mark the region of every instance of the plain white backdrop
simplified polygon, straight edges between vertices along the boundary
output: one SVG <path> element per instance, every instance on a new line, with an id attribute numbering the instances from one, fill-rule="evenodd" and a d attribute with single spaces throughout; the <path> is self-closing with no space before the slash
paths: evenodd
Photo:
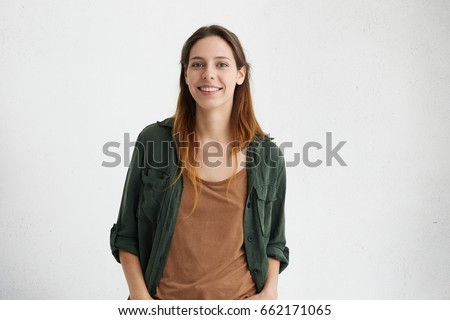
<path id="1" fill-rule="evenodd" d="M 450 3 L 445 1 L 154 1 L 34 1 L 0 0 L 0 180 L 0 299 L 127 299 L 128 291 L 121 267 L 112 257 L 109 247 L 109 230 L 116 220 L 127 168 L 122 164 L 111 169 L 101 165 L 112 160 L 103 153 L 103 145 L 111 140 L 122 144 L 117 151 L 123 156 L 124 133 L 129 133 L 133 142 L 144 126 L 174 114 L 178 91 L 179 61 L 182 44 L 200 26 L 216 23 L 231 29 L 240 38 L 252 67 L 252 85 L 255 109 L 260 125 L 279 142 L 292 142 L 292 147 L 285 150 L 286 161 L 292 161 L 308 141 L 316 141 L 325 146 L 326 132 L 332 132 L 334 145 L 341 141 L 347 141 L 339 153 L 348 165 L 308 167 L 301 162 L 287 169 L 286 234 L 291 253 L 290 266 L 280 276 L 279 295 L 281 299 L 450 299 L 450 129 L 450 44 Z M 326 160 L 323 149 L 310 152 L 310 160 Z"/>

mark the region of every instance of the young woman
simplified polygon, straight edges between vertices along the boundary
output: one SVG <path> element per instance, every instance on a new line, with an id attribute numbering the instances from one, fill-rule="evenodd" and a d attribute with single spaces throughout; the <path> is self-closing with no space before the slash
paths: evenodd
<path id="1" fill-rule="evenodd" d="M 250 91 L 250 68 L 236 34 L 218 25 L 211 25 L 197 30 L 184 44 L 181 57 L 180 91 L 175 116 L 147 126 L 138 136 L 126 179 L 118 219 L 111 230 L 111 247 L 113 255 L 122 265 L 132 299 L 277 299 L 278 274 L 288 265 L 289 252 L 286 246 L 284 210 L 286 175 L 284 159 L 280 150 L 262 130 L 255 118 Z"/>

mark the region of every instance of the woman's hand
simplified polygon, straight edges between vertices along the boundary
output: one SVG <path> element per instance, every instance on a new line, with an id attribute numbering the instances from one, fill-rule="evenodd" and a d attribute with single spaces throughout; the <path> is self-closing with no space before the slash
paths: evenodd
<path id="1" fill-rule="evenodd" d="M 149 293 L 145 282 L 140 264 L 139 258 L 135 255 L 129 252 L 123 250 L 119 250 L 119 256 L 122 267 L 124 271 L 127 282 L 129 288 L 130 296 L 130 300 L 153 300 Z"/>
<path id="2" fill-rule="evenodd" d="M 130 300 L 154 300 L 148 292 L 145 292 L 145 293 L 133 295 L 130 295 Z"/>
<path id="3" fill-rule="evenodd" d="M 269 257 L 268 262 L 269 260 L 269 265 L 268 269 L 266 282 L 264 287 L 260 293 L 250 297 L 246 300 L 278 300 L 278 275 L 280 266 L 280 262 L 278 260 Z"/>
<path id="4" fill-rule="evenodd" d="M 245 300 L 277 300 L 278 298 L 278 296 L 276 292 L 264 291 L 264 290 L 260 292 L 260 293 L 250 297 Z"/>

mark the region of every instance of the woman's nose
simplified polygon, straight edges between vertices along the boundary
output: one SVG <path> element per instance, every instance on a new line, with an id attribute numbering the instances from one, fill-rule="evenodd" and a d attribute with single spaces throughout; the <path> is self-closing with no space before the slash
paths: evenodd
<path id="1" fill-rule="evenodd" d="M 211 67 L 206 67 L 202 76 L 203 79 L 214 79 L 214 73 L 212 69 L 211 71 Z"/>

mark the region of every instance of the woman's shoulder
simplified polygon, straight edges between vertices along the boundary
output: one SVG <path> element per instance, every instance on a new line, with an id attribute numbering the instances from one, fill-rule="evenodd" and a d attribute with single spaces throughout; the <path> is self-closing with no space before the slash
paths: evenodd
<path id="1" fill-rule="evenodd" d="M 172 116 L 161 121 L 157 121 L 148 125 L 142 129 L 139 135 L 138 139 L 142 141 L 157 140 L 169 140 L 171 137 L 171 133 L 172 131 L 174 118 Z"/>
<path id="2" fill-rule="evenodd" d="M 283 153 L 282 149 L 270 134 L 265 135 L 255 136 L 252 141 L 252 145 L 249 147 L 258 154 L 260 159 L 257 159 L 263 161 L 267 165 L 269 165 L 274 168 L 282 168 L 285 162 Z"/>
<path id="3" fill-rule="evenodd" d="M 255 135 L 252 141 L 253 144 L 258 147 L 261 147 L 265 150 L 272 150 L 277 153 L 281 151 L 277 143 L 274 139 L 270 134 L 266 134 L 264 135 Z"/>

